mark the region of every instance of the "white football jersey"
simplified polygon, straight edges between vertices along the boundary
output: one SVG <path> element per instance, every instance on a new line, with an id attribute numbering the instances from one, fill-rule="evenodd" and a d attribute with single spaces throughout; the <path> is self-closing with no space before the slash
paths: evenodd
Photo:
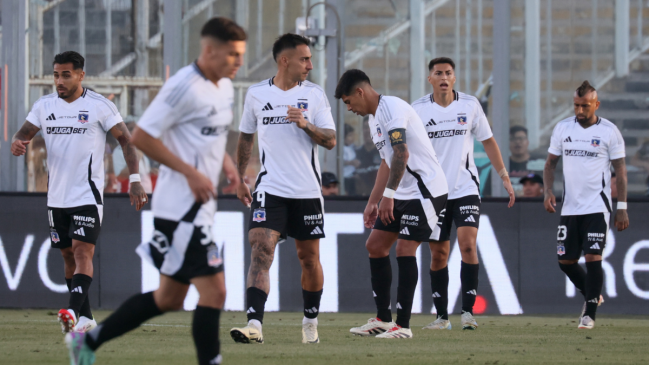
<path id="1" fill-rule="evenodd" d="M 34 104 L 26 120 L 41 129 L 47 149 L 48 181 L 48 207 L 67 208 L 88 205 L 97 205 L 100 210 L 103 203 L 104 177 L 104 160 L 106 133 L 117 124 L 123 121 L 121 116 L 114 104 L 103 96 L 85 88 L 82 96 L 70 103 L 58 97 L 57 92 L 42 97 Z"/>
<path id="2" fill-rule="evenodd" d="M 613 123 L 600 117 L 597 123 L 585 129 L 577 121 L 575 117 L 570 117 L 559 122 L 554 128 L 548 153 L 558 156 L 563 156 L 564 190 L 561 215 L 580 215 L 611 212 L 611 179 L 610 160 L 625 158 L 625 143 L 619 130 Z"/>
<path id="3" fill-rule="evenodd" d="M 449 189 L 448 199 L 455 199 L 470 195 L 479 195 L 479 174 L 475 164 L 473 155 L 474 143 L 474 138 L 481 142 L 493 136 L 489 123 L 477 98 L 463 93 L 454 91 L 454 101 L 445 108 L 434 102 L 432 93 L 425 96 L 415 101 L 412 105 L 424 124 L 429 139 L 437 154 L 447 180 Z"/>
<path id="4" fill-rule="evenodd" d="M 232 82 L 229 78 L 223 78 L 218 81 L 218 86 L 204 76 L 194 62 L 180 69 L 175 75 L 169 78 L 141 117 L 138 126 L 153 137 L 160 138 L 164 144 L 171 152 L 209 178 L 216 188 L 224 159 L 227 136 L 233 117 L 232 107 L 234 100 L 234 92 Z M 152 210 L 155 217 L 179 222 L 196 202 L 184 175 L 161 164 L 157 182 L 152 199 Z M 202 205 L 194 221 L 196 226 L 212 226 L 217 202 L 211 199 Z"/>
<path id="5" fill-rule="evenodd" d="M 286 119 L 288 106 L 301 108 L 307 121 L 320 128 L 335 130 L 335 125 L 328 100 L 322 88 L 308 81 L 301 82 L 290 90 L 284 91 L 273 84 L 273 77 L 250 87 L 247 92 L 240 127 L 242 133 L 253 134 L 258 131 L 259 154 L 261 161 L 261 168 L 255 184 L 255 190 L 264 191 L 270 194 L 287 198 L 301 199 L 321 197 L 321 174 L 316 143 L 302 130 Z"/>
<path id="6" fill-rule="evenodd" d="M 448 193 L 446 178 L 433 148 L 428 140 L 424 126 L 416 112 L 408 103 L 397 97 L 389 96 L 380 96 L 379 104 L 375 116 L 369 115 L 368 122 L 373 141 L 381 156 L 390 168 L 393 152 L 389 132 L 395 129 L 406 129 L 405 141 L 409 152 L 406 170 L 393 198 L 401 200 L 408 200 L 437 197 Z"/>

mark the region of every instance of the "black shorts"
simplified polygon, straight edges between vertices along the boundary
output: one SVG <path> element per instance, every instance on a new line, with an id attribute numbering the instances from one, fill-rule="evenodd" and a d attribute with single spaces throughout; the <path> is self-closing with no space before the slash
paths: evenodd
<path id="1" fill-rule="evenodd" d="M 103 210 L 103 206 L 91 205 L 84 205 L 84 206 L 65 208 L 56 208 L 48 207 L 48 218 L 50 229 L 51 247 L 60 249 L 72 247 L 72 239 L 92 244 L 96 244 L 101 228 L 101 223 Z"/>
<path id="2" fill-rule="evenodd" d="M 253 200 L 251 205 L 249 230 L 255 228 L 268 228 L 279 232 L 282 240 L 289 236 L 297 240 L 307 240 L 324 238 L 324 214 L 322 198 L 300 199 L 294 199 L 281 197 L 269 194 L 262 191 L 256 191 L 252 194 Z"/>
<path id="3" fill-rule="evenodd" d="M 395 220 L 388 225 L 384 225 L 380 218 L 377 219 L 373 228 L 378 230 L 399 233 L 398 238 L 402 239 L 422 242 L 432 240 L 437 240 L 440 234 L 441 216 L 446 202 L 447 194 L 439 197 L 435 197 L 431 199 L 423 199 L 403 200 L 395 199 L 393 213 Z"/>
<path id="4" fill-rule="evenodd" d="M 151 241 L 140 244 L 137 251 L 140 256 L 150 261 L 159 269 L 160 273 L 170 277 L 175 280 L 184 284 L 189 284 L 192 278 L 203 276 L 213 275 L 224 271 L 222 253 L 213 241 L 210 226 L 194 226 L 193 221 L 201 205 L 197 203 L 192 208 L 179 222 L 154 217 L 154 233 Z"/>
<path id="5" fill-rule="evenodd" d="M 454 222 L 456 227 L 461 227 L 468 226 L 478 228 L 479 224 L 481 201 L 479 195 L 471 195 L 453 199 L 447 200 L 446 208 L 442 215 L 442 224 L 440 237 L 438 241 L 446 241 L 450 240 L 452 225 Z"/>
<path id="6" fill-rule="evenodd" d="M 557 234 L 557 256 L 559 260 L 576 260 L 580 258 L 582 250 L 586 254 L 602 255 L 606 242 L 610 217 L 610 213 L 593 213 L 593 214 L 566 216 L 561 216 L 560 223 Z"/>

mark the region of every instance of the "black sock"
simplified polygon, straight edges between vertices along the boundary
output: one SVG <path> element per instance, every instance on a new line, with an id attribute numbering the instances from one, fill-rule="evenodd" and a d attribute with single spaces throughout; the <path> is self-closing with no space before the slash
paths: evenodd
<path id="1" fill-rule="evenodd" d="M 87 345 L 94 351 L 105 342 L 122 335 L 136 328 L 149 319 L 162 314 L 156 304 L 153 296 L 153 292 L 142 294 L 137 294 L 126 301 L 102 323 L 88 333 L 89 335 L 85 337 Z"/>
<path id="2" fill-rule="evenodd" d="M 602 261 L 594 261 L 592 262 L 586 262 L 587 273 L 586 276 L 586 310 L 584 315 L 588 315 L 593 321 L 595 318 L 604 278 L 603 276 Z"/>
<path id="3" fill-rule="evenodd" d="M 477 295 L 479 264 L 468 264 L 463 261 L 461 263 L 461 271 L 462 303 L 462 312 L 469 312 L 473 315 L 473 308 Z"/>
<path id="4" fill-rule="evenodd" d="M 390 290 L 392 279 L 392 270 L 389 256 L 381 258 L 370 258 L 371 282 L 374 298 L 377 309 L 377 318 L 384 322 L 392 322 L 392 318 L 390 306 Z"/>
<path id="5" fill-rule="evenodd" d="M 192 334 L 197 352 L 199 365 L 213 365 L 221 363 L 219 333 L 219 320 L 221 310 L 213 308 L 201 306 L 197 306 L 194 312 L 192 327 Z"/>
<path id="6" fill-rule="evenodd" d="M 304 313 L 304 317 L 312 319 L 317 318 L 319 311 L 320 304 L 323 290 L 315 292 L 307 291 L 303 289 Z"/>
<path id="7" fill-rule="evenodd" d="M 416 257 L 412 256 L 406 256 L 402 257 L 397 257 L 399 272 L 399 279 L 397 291 L 397 315 L 396 324 L 404 328 L 409 328 L 409 322 L 411 315 L 412 305 L 418 279 L 418 270 Z"/>
<path id="8" fill-rule="evenodd" d="M 88 318 L 93 320 L 93 316 L 90 308 L 89 301 L 89 296 L 86 296 L 86 298 L 81 307 L 79 313 L 76 313 L 77 317 L 83 316 Z M 66 282 L 69 292 L 72 288 L 72 279 L 65 278 Z"/>
<path id="9" fill-rule="evenodd" d="M 246 299 L 248 308 L 247 312 L 247 316 L 248 320 L 257 320 L 261 323 L 263 323 L 264 309 L 265 305 L 268 295 L 262 290 L 255 287 L 249 287 L 246 291 Z"/>
<path id="10" fill-rule="evenodd" d="M 433 301 L 437 311 L 437 317 L 448 320 L 448 293 L 449 277 L 448 268 L 447 266 L 442 269 L 436 271 L 430 270 L 431 286 Z"/>
<path id="11" fill-rule="evenodd" d="M 569 265 L 558 263 L 561 269 L 575 286 L 582 294 L 585 299 L 586 291 L 585 293 L 586 281 L 586 273 L 582 267 L 577 263 L 571 264 L 567 264 Z"/>
<path id="12" fill-rule="evenodd" d="M 78 321 L 81 310 L 82 304 L 86 301 L 89 288 L 92 282 L 92 278 L 84 274 L 74 274 L 71 281 L 71 286 L 69 303 L 68 308 L 73 310 Z"/>

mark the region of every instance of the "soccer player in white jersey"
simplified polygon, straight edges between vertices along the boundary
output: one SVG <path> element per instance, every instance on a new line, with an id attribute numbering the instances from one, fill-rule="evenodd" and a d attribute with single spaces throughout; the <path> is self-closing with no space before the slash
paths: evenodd
<path id="1" fill-rule="evenodd" d="M 100 345 L 136 328 L 149 319 L 167 312 L 181 309 L 191 283 L 195 286 L 200 296 L 193 318 L 192 332 L 199 365 L 221 365 L 220 345 L 218 337 L 220 312 L 225 300 L 225 285 L 222 257 L 212 238 L 211 229 L 216 211 L 216 189 L 223 161 L 228 130 L 233 118 L 232 107 L 234 94 L 231 80 L 242 63 L 246 45 L 246 32 L 239 26 L 227 18 L 212 18 L 201 29 L 201 52 L 197 61 L 181 69 L 164 84 L 141 118 L 133 134 L 133 143 L 147 155 L 161 163 L 160 174 L 152 200 L 155 232 L 151 241 L 142 243 L 136 251 L 160 269 L 160 287 L 153 292 L 135 295 L 122 304 L 117 310 L 96 328 L 85 334 L 72 333 L 66 337 L 72 365 L 85 365 L 94 363 L 94 353 Z"/>
<path id="2" fill-rule="evenodd" d="M 544 202 L 545 209 L 551 213 L 555 213 L 556 199 L 553 192 L 554 172 L 560 157 L 563 156 L 564 190 L 560 221 L 557 236 L 557 256 L 560 268 L 583 295 L 585 300 L 578 326 L 581 330 L 594 328 L 597 307 L 604 301 L 601 293 L 603 282 L 602 255 L 606 242 L 612 208 L 611 191 L 611 164 L 615 170 L 618 195 L 617 209 L 614 221 L 618 231 L 626 230 L 629 225 L 627 210 L 627 180 L 625 160 L 625 146 L 623 138 L 615 124 L 596 115 L 600 103 L 595 89 L 585 80 L 576 90 L 573 98 L 575 117 L 569 117 L 559 122 L 554 128 L 544 170 L 545 197 Z M 586 263 L 586 273 L 578 262 L 583 250 Z"/>
<path id="3" fill-rule="evenodd" d="M 246 296 L 248 325 L 241 328 L 233 328 L 230 333 L 234 341 L 242 343 L 263 343 L 262 325 L 265 305 L 270 288 L 269 270 L 273 261 L 276 245 L 288 236 L 295 238 L 297 253 L 302 269 L 301 283 L 303 291 L 304 311 L 302 343 L 318 343 L 317 320 L 323 286 L 323 273 L 319 258 L 319 240 L 324 237 L 324 211 L 317 148 L 318 144 L 330 150 L 336 145 L 335 126 L 328 100 L 322 88 L 306 80 L 312 65 L 309 39 L 298 35 L 288 33 L 279 37 L 273 45 L 273 56 L 277 64 L 277 72 L 275 76 L 250 87 L 247 92 L 240 127 L 240 134 L 237 151 L 238 172 L 243 176 L 251 155 L 254 133 L 258 132 L 259 151 L 262 165 L 252 195 L 246 183 L 240 184 L 237 195 L 244 204 L 251 207 L 248 236 L 252 250 L 250 267 L 248 272 Z"/>
<path id="4" fill-rule="evenodd" d="M 48 218 L 52 248 L 59 248 L 64 259 L 65 279 L 70 292 L 69 307 L 59 310 L 58 319 L 64 333 L 75 331 L 84 332 L 96 326 L 89 304 L 88 293 L 93 277 L 93 255 L 100 232 L 103 214 L 104 166 L 105 133 L 110 132 L 121 144 L 130 174 L 131 187 L 130 194 L 131 204 L 135 204 L 137 211 L 141 209 L 147 199 L 138 174 L 138 161 L 135 148 L 129 141 L 131 136 L 114 104 L 102 96 L 82 86 L 85 60 L 78 52 L 68 51 L 55 55 L 53 63 L 53 70 L 56 92 L 42 97 L 34 104 L 21 129 L 13 136 L 11 150 L 17 157 L 26 153 L 26 147 L 37 133 L 42 130 L 48 153 Z"/>
<path id="5" fill-rule="evenodd" d="M 457 235 L 462 259 L 460 273 L 462 300 L 461 324 L 463 329 L 474 330 L 478 326 L 473 316 L 473 308 L 477 295 L 479 264 L 476 246 L 481 204 L 479 185 L 479 175 L 473 158 L 474 138 L 482 143 L 494 169 L 499 173 L 510 199 L 508 207 L 512 207 L 515 200 L 514 192 L 497 143 L 492 133 L 487 119 L 478 100 L 472 96 L 453 90 L 456 79 L 454 61 L 446 56 L 430 60 L 428 82 L 433 86 L 433 92 L 415 101 L 412 105 L 424 124 L 429 139 L 437 153 L 448 182 L 449 194 L 439 239 L 430 241 L 431 259 L 430 275 L 433 299 L 438 318 L 423 329 L 451 329 L 451 324 L 448 318 L 448 288 L 449 282 L 448 261 L 450 249 L 450 238 L 453 222 L 457 228 Z"/>
<path id="6" fill-rule="evenodd" d="M 442 212 L 446 204 L 448 190 L 445 176 L 434 150 L 429 141 L 423 124 L 414 109 L 406 102 L 396 97 L 379 95 L 373 88 L 367 75 L 362 70 L 352 69 L 343 74 L 337 85 L 335 97 L 343 100 L 349 110 L 361 116 L 371 115 L 368 120 L 372 140 L 379 151 L 382 160 L 370 198 L 364 212 L 365 227 L 373 229 L 366 243 L 370 262 L 372 288 L 377 309 L 377 316 L 361 327 L 351 328 L 350 333 L 365 336 L 375 335 L 379 338 L 413 338 L 410 323 L 412 305 L 418 278 L 416 251 L 421 242 L 439 239 Z M 392 275 L 389 253 L 395 240 L 399 275 L 397 293 L 397 319 L 392 323 L 390 301 L 390 291 Z"/>

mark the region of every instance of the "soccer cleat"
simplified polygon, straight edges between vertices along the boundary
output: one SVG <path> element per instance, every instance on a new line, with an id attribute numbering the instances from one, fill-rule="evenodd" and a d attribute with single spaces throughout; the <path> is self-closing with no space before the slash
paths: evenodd
<path id="1" fill-rule="evenodd" d="M 58 313 L 58 321 L 61 325 L 62 333 L 68 333 L 73 331 L 76 324 L 76 318 L 73 310 L 67 309 L 61 309 Z"/>
<path id="2" fill-rule="evenodd" d="M 394 323 L 392 323 L 393 327 L 384 333 L 376 336 L 376 338 L 412 338 L 413 336 L 412 332 L 410 328 L 402 328 L 401 326 L 397 325 Z"/>
<path id="3" fill-rule="evenodd" d="M 238 343 L 256 343 L 263 344 L 264 341 L 261 329 L 249 324 L 242 328 L 233 328 L 230 330 L 230 334 L 233 340 Z"/>
<path id="4" fill-rule="evenodd" d="M 89 331 L 96 327 L 98 325 L 97 324 L 93 317 L 93 319 L 88 318 L 84 316 L 80 316 L 78 322 L 74 328 L 75 333 L 76 332 L 82 332 L 84 333 Z"/>
<path id="5" fill-rule="evenodd" d="M 393 327 L 393 324 L 389 322 L 384 322 L 377 318 L 369 318 L 368 323 L 360 327 L 355 327 L 350 329 L 350 332 L 355 335 L 364 336 L 371 336 L 381 334 L 387 331 Z"/>
<path id="6" fill-rule="evenodd" d="M 317 325 L 311 323 L 307 323 L 302 325 L 302 343 L 320 343 L 319 338 L 317 330 Z"/>
<path id="7" fill-rule="evenodd" d="M 450 320 L 446 320 L 442 318 L 440 316 L 433 322 L 424 327 L 423 328 L 423 329 L 434 330 L 451 330 L 452 328 L 452 324 L 451 326 Z"/>
<path id="8" fill-rule="evenodd" d="M 95 361 L 95 355 L 93 351 L 89 348 L 85 342 L 86 333 L 75 332 L 71 332 L 66 334 L 65 341 L 67 347 L 68 347 L 71 365 L 92 365 Z"/>
<path id="9" fill-rule="evenodd" d="M 461 322 L 463 331 L 464 330 L 476 330 L 478 326 L 478 325 L 473 316 L 470 312 L 463 312 L 461 316 Z"/>
<path id="10" fill-rule="evenodd" d="M 584 315 L 580 320 L 578 327 L 580 329 L 591 329 L 594 327 L 595 323 L 595 321 L 594 320 L 589 317 L 591 316 Z"/>
<path id="11" fill-rule="evenodd" d="M 580 315 L 580 319 L 583 317 L 586 311 L 586 302 L 584 302 L 582 309 L 582 311 Z M 603 295 L 600 295 L 598 303 L 598 307 L 602 305 L 605 301 L 603 297 Z"/>

